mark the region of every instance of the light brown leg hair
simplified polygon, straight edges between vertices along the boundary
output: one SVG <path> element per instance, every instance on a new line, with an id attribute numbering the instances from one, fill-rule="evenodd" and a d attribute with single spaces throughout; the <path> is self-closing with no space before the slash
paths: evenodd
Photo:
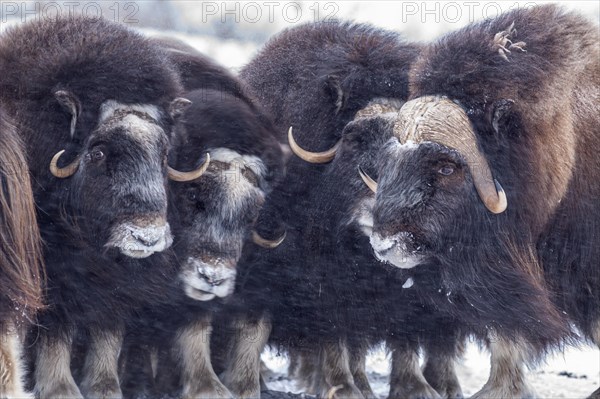
<path id="1" fill-rule="evenodd" d="M 472 399 L 523 399 L 536 397 L 534 390 L 527 384 L 524 366 L 529 357 L 527 347 L 522 343 L 517 340 L 512 342 L 502 338 L 491 338 L 488 344 L 491 354 L 491 369 L 489 378 L 483 388 L 472 397 Z"/>
<path id="2" fill-rule="evenodd" d="M 350 369 L 354 379 L 355 384 L 360 391 L 366 399 L 376 399 L 368 380 L 366 372 L 366 360 L 367 350 L 360 348 L 362 349 L 352 350 L 350 353 Z"/>
<path id="3" fill-rule="evenodd" d="M 67 334 L 52 338 L 42 334 L 37 339 L 37 349 L 34 378 L 35 378 L 35 389 L 36 397 L 43 399 L 84 399 L 73 378 L 70 368 L 70 361 L 72 346 L 72 334 Z"/>
<path id="4" fill-rule="evenodd" d="M 335 391 L 333 398 L 346 399 L 365 399 L 361 392 L 356 386 L 350 368 L 350 359 L 347 346 L 343 341 L 338 342 L 325 344 L 321 349 L 319 355 L 320 376 L 319 380 L 320 386 L 318 390 L 321 398 L 327 398 L 331 396 L 331 392 Z"/>
<path id="5" fill-rule="evenodd" d="M 81 391 L 86 399 L 122 399 L 122 393 L 120 387 L 118 361 L 123 342 L 124 333 L 123 329 L 118 328 L 113 330 L 94 330 L 90 331 L 90 340 L 86 355 L 81 386 Z"/>
<path id="6" fill-rule="evenodd" d="M 318 392 L 318 367 L 319 363 L 318 356 L 311 352 L 295 349 L 290 352 L 290 368 L 289 377 L 296 379 L 296 387 L 301 390 L 306 394 L 315 396 Z M 294 367 L 291 366 L 295 363 Z"/>
<path id="7" fill-rule="evenodd" d="M 22 341 L 16 328 L 12 322 L 1 326 L 0 335 L 0 399 L 11 399 L 32 398 L 33 395 L 26 393 L 23 386 L 22 353 Z"/>
<path id="8" fill-rule="evenodd" d="M 260 398 L 260 356 L 267 342 L 271 329 L 271 324 L 267 317 L 263 317 L 258 320 L 254 321 L 243 319 L 236 320 L 233 325 L 234 335 L 231 351 L 228 357 L 226 366 L 222 380 L 236 398 Z"/>
<path id="9" fill-rule="evenodd" d="M 392 369 L 390 379 L 390 388 L 389 399 L 422 399 L 426 398 L 431 399 L 440 399 L 441 397 L 429 384 L 423 375 L 419 363 L 418 349 L 411 345 L 402 343 L 394 343 L 389 345 L 392 351 Z"/>
<path id="10" fill-rule="evenodd" d="M 425 348 L 426 356 L 425 365 L 423 370 L 423 374 L 427 382 L 440 394 L 442 398 L 449 399 L 460 399 L 464 397 L 462 391 L 455 369 L 455 362 L 456 358 L 464 353 L 464 346 L 463 342 L 458 342 L 455 354 L 449 353 L 441 353 L 432 348 Z"/>
<path id="11" fill-rule="evenodd" d="M 175 356 L 178 361 L 181 371 L 181 383 L 183 387 L 182 396 L 185 399 L 199 398 L 210 399 L 232 398 L 231 394 L 228 390 L 219 380 L 212 367 L 210 356 L 210 337 L 212 330 L 210 317 L 203 319 L 181 329 L 178 333 L 175 343 Z"/>
<path id="12" fill-rule="evenodd" d="M 300 368 L 301 362 L 301 355 L 299 351 L 293 349 L 289 351 L 288 356 L 289 361 L 288 372 L 288 377 L 291 378 L 297 379 Z"/>

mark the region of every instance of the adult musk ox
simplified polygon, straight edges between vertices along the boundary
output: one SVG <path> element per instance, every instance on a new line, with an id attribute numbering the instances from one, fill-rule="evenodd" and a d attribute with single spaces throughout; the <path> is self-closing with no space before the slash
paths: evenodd
<path id="1" fill-rule="evenodd" d="M 221 383 L 211 367 L 210 350 L 211 318 L 234 289 L 237 262 L 241 255 L 244 241 L 252 236 L 252 228 L 265 198 L 282 175 L 283 165 L 282 151 L 268 117 L 241 89 L 241 83 L 226 70 L 195 51 L 176 51 L 176 58 L 171 51 L 168 55 L 180 71 L 188 64 L 199 66 L 183 82 L 197 89 L 185 93 L 185 97 L 192 101 L 192 105 L 186 109 L 176 130 L 178 142 L 170 152 L 176 168 L 184 170 L 194 169 L 203 160 L 202 154 L 209 152 L 212 161 L 205 173 L 198 180 L 171 183 L 169 197 L 169 221 L 175 238 L 171 251 L 177 256 L 178 278 L 172 281 L 168 296 L 161 306 L 148 307 L 134 324 L 129 339 L 126 390 L 127 395 L 138 396 L 144 392 L 154 396 L 176 392 L 186 398 L 206 397 L 213 398 L 232 396 Z M 159 358 L 155 379 L 150 373 L 140 373 L 140 369 L 148 370 L 150 348 L 158 350 Z M 255 240 L 262 245 L 275 245 L 255 235 Z M 163 40 L 160 46 L 179 44 Z M 135 357 L 143 358 L 141 366 Z M 227 88 L 235 88 L 234 94 Z"/>
<path id="2" fill-rule="evenodd" d="M 323 396 L 333 386 L 344 385 L 335 395 L 339 397 L 373 397 L 364 370 L 364 354 L 369 344 L 385 338 L 390 325 L 386 319 L 391 287 L 400 290 L 407 279 L 397 281 L 393 267 L 382 268 L 374 258 L 366 235 L 361 230 L 363 210 L 361 198 L 372 202 L 372 196 L 356 173 L 356 162 L 362 148 L 356 144 L 346 152 L 352 161 L 345 160 L 347 168 L 322 164 L 332 160 L 340 147 L 344 129 L 374 98 L 393 97 L 406 100 L 408 71 L 419 50 L 417 46 L 405 43 L 394 34 L 364 25 L 341 23 L 319 23 L 288 30 L 272 40 L 240 74 L 252 92 L 273 116 L 282 142 L 288 143 L 287 131 L 293 126 L 292 150 L 305 159 L 293 158 L 287 163 L 285 179 L 271 194 L 261 212 L 257 227 L 262 236 L 277 235 L 280 221 L 284 221 L 287 238 L 278 248 L 268 251 L 249 246 L 239 266 L 238 287 L 235 296 L 240 305 L 238 317 L 233 323 L 239 330 L 224 375 L 224 382 L 235 395 L 242 397 L 259 397 L 259 354 L 267 342 L 301 354 L 304 360 L 315 361 L 319 391 Z M 412 365 L 402 380 L 404 384 L 414 383 L 431 395 L 437 395 L 424 380 L 419 369 Z M 315 152 L 311 153 L 298 149 L 300 145 Z"/>
<path id="3" fill-rule="evenodd" d="M 411 268 L 415 287 L 439 312 L 447 312 L 480 337 L 489 337 L 492 356 L 492 376 L 475 398 L 531 397 L 521 364 L 533 359 L 568 336 L 567 323 L 574 322 L 585 338 L 600 344 L 600 279 L 598 271 L 600 224 L 600 161 L 594 151 L 600 144 L 598 93 L 600 79 L 598 26 L 575 14 L 551 5 L 514 11 L 459 30 L 426 47 L 410 71 L 410 101 L 386 115 L 390 139 L 377 155 L 369 183 L 376 192 L 371 243 L 379 259 L 401 268 Z M 424 287 L 431 275 L 437 274 L 442 295 L 430 295 Z"/>
<path id="4" fill-rule="evenodd" d="M 283 169 L 281 151 L 271 127 L 262 124 L 250 106 L 236 98 L 219 91 L 199 90 L 185 94 L 194 104 L 185 112 L 181 126 L 185 138 L 175 150 L 177 168 L 197 164 L 199 151 L 209 151 L 211 163 L 205 174 L 197 181 L 171 184 L 169 219 L 176 239 L 173 248 L 179 263 L 179 278 L 172 284 L 169 300 L 162 305 L 148 309 L 140 322 L 142 326 L 142 338 L 147 346 L 159 349 L 159 364 L 155 389 L 167 394 L 181 388 L 182 397 L 231 397 L 230 393 L 220 382 L 211 366 L 210 351 L 211 320 L 213 312 L 221 310 L 223 302 L 233 293 L 237 265 L 245 238 L 251 238 L 252 227 L 266 196 Z M 136 341 L 140 340 L 138 327 L 134 336 Z M 133 383 L 131 391 L 139 390 Z"/>
<path id="5" fill-rule="evenodd" d="M 190 101 L 177 97 L 182 90 L 176 72 L 160 49 L 141 36 L 122 26 L 99 19 L 59 18 L 36 21 L 7 30 L 0 40 L 0 95 L 23 138 L 34 183 L 34 196 L 39 207 L 38 220 L 45 245 L 44 252 L 48 279 L 46 290 L 48 309 L 39 316 L 40 327 L 30 334 L 36 345 L 35 390 L 40 397 L 82 397 L 69 370 L 72 337 L 77 332 L 85 331 L 90 337 L 91 349 L 86 358 L 81 389 L 86 397 L 120 397 L 115 364 L 123 337 L 123 324 L 134 309 L 162 295 L 163 281 L 172 270 L 160 252 L 171 246 L 172 237 L 167 219 L 167 176 L 180 181 L 197 179 L 207 167 L 206 161 L 196 170 L 185 173 L 167 167 L 167 154 L 175 120 Z"/>
<path id="6" fill-rule="evenodd" d="M 23 389 L 21 362 L 21 349 L 24 330 L 34 313 L 42 307 L 41 278 L 43 274 L 42 270 L 40 237 L 37 224 L 28 168 L 21 140 L 16 131 L 15 127 L 0 108 L 0 293 L 0 397 L 18 398 L 27 397 Z"/>

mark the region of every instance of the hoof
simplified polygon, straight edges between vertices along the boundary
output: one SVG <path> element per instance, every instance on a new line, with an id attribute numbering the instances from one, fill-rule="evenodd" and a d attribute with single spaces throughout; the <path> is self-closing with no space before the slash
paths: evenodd
<path id="1" fill-rule="evenodd" d="M 104 381 L 96 383 L 90 386 L 84 383 L 82 383 L 81 391 L 86 399 L 123 399 L 123 395 L 120 388 L 118 381 L 112 379 L 110 380 Z"/>
<path id="2" fill-rule="evenodd" d="M 388 399 L 443 399 L 437 391 L 427 384 L 420 384 L 410 384 L 413 386 L 407 386 L 395 388 L 389 393 Z"/>
<path id="3" fill-rule="evenodd" d="M 217 381 L 215 381 L 208 386 L 199 387 L 198 389 L 186 388 L 185 387 L 182 395 L 182 399 L 234 399 L 234 396 L 232 394 L 224 385 Z"/>
<path id="4" fill-rule="evenodd" d="M 472 396 L 471 399 L 536 399 L 537 397 L 533 390 L 527 386 L 515 387 L 490 387 L 484 386 L 484 388 Z"/>
<path id="5" fill-rule="evenodd" d="M 325 399 L 365 399 L 365 398 L 359 389 L 355 385 L 350 383 L 345 383 L 347 384 L 343 384 L 331 387 L 325 391 L 322 391 L 318 398 Z"/>
<path id="6" fill-rule="evenodd" d="M 43 399 L 84 399 L 84 398 L 77 386 L 73 383 L 65 382 L 62 383 L 58 382 L 49 387 L 47 386 L 40 389 L 36 389 L 36 398 Z"/>
<path id="7" fill-rule="evenodd" d="M 426 367 L 423 373 L 427 381 L 436 392 L 444 399 L 463 399 L 464 397 L 460 384 L 457 377 L 453 372 L 450 374 L 446 373 L 442 374 L 429 371 Z"/>
<path id="8" fill-rule="evenodd" d="M 251 379 L 252 380 L 258 380 L 256 384 L 252 383 L 250 379 L 246 380 L 241 379 L 239 380 L 235 378 L 237 376 L 233 376 L 227 373 L 223 373 L 220 377 L 231 396 L 238 399 L 260 399 L 260 379 Z"/>

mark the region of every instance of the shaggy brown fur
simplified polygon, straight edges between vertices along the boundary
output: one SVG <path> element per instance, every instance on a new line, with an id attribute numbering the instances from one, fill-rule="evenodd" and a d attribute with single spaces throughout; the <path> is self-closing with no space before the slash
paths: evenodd
<path id="1" fill-rule="evenodd" d="M 410 99 L 443 95 L 462 108 L 473 128 L 478 146 L 507 195 L 509 208 L 503 213 L 494 216 L 485 207 L 475 191 L 472 166 L 465 164 L 464 154 L 453 153 L 433 139 L 412 148 L 400 147 L 402 156 L 381 155 L 378 178 L 377 202 L 374 208 L 374 232 L 391 237 L 404 231 L 410 231 L 418 255 L 426 261 L 414 269 L 416 287 L 422 286 L 425 273 L 437 273 L 444 297 L 426 293 L 440 312 L 447 312 L 483 336 L 493 330 L 502 344 L 491 345 L 493 366 L 489 382 L 476 397 L 528 396 L 529 391 L 519 364 L 543 354 L 569 336 L 569 323 L 574 322 L 587 339 L 594 340 L 594 329 L 600 317 L 600 247 L 596 244 L 600 233 L 600 160 L 595 152 L 600 146 L 600 121 L 598 117 L 598 88 L 600 84 L 600 52 L 598 27 L 579 15 L 549 5 L 514 11 L 459 30 L 426 47 L 412 67 L 409 77 Z M 441 177 L 433 162 L 443 165 L 452 164 L 456 173 L 449 177 Z M 409 194 L 418 199 L 412 207 L 400 204 Z"/>
<path id="2" fill-rule="evenodd" d="M 0 110 L 0 177 L 1 181 L 0 202 L 0 320 L 4 321 L 16 315 L 22 316 L 30 314 L 42 306 L 42 297 L 40 285 L 42 277 L 42 264 L 40 250 L 40 237 L 36 221 L 35 210 L 32 194 L 29 173 L 21 142 L 15 131 L 15 127 L 9 122 L 4 114 Z"/>
<path id="3" fill-rule="evenodd" d="M 36 218 L 28 168 L 20 140 L 16 133 L 15 128 L 0 109 L 0 397 L 23 395 L 21 376 L 21 324 L 30 318 L 34 312 L 42 307 L 41 281 L 43 276 L 40 248 L 41 244 Z"/>

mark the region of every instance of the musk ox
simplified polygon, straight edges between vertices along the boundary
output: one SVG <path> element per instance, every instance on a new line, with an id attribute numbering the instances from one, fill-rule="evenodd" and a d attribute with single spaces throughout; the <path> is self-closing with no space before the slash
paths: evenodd
<path id="1" fill-rule="evenodd" d="M 234 298 L 239 312 L 233 323 L 239 330 L 229 358 L 223 381 L 234 394 L 241 397 L 257 397 L 259 393 L 259 355 L 266 342 L 301 355 L 304 360 L 317 366 L 317 389 L 323 396 L 333 386 L 344 385 L 335 394 L 339 397 L 373 397 L 364 370 L 364 354 L 369 345 L 387 337 L 393 328 L 387 319 L 390 309 L 401 308 L 388 298 L 390 291 L 401 290 L 405 281 L 392 267 L 382 268 L 373 257 L 367 235 L 361 231 L 363 208 L 360 198 L 373 202 L 372 195 L 356 174 L 356 162 L 363 149 L 354 142 L 346 151 L 345 168 L 335 159 L 333 164 L 319 165 L 330 161 L 345 143 L 340 142 L 344 129 L 369 102 L 378 97 L 395 97 L 400 101 L 407 98 L 407 78 L 410 65 L 418 53 L 418 46 L 405 43 L 394 34 L 363 25 L 339 23 L 310 24 L 286 31 L 267 44 L 265 48 L 240 74 L 251 90 L 273 116 L 277 129 L 284 133 L 292 125 L 296 140 L 290 140 L 291 149 L 306 159 L 293 158 L 287 163 L 285 180 L 276 187 L 263 208 L 257 227 L 263 237 L 278 231 L 278 222 L 283 219 L 287 236 L 281 246 L 268 252 L 248 245 L 239 267 L 238 286 Z M 397 381 L 399 385 L 417 384 L 421 392 L 437 395 L 412 362 L 410 372 L 399 366 Z M 396 318 L 403 321 L 406 314 L 426 313 L 420 304 L 407 298 L 402 299 L 407 306 Z M 309 153 L 300 149 L 300 145 L 317 152 Z M 281 134 L 280 141 L 287 142 L 286 134 Z"/>
<path id="2" fill-rule="evenodd" d="M 279 177 L 282 167 L 281 149 L 275 138 L 271 126 L 265 126 L 257 117 L 252 106 L 220 91 L 198 90 L 185 94 L 194 103 L 184 114 L 180 129 L 185 139 L 174 149 L 177 168 L 197 164 L 199 153 L 208 151 L 211 156 L 211 163 L 205 174 L 197 181 L 171 184 L 169 220 L 176 238 L 173 249 L 179 263 L 179 279 L 173 282 L 169 294 L 171 298 L 162 305 L 148 309 L 140 322 L 142 326 L 142 338 L 138 332 L 132 336 L 139 343 L 140 337 L 147 346 L 159 349 L 160 359 L 155 388 L 165 393 L 179 387 L 184 397 L 232 397 L 220 382 L 212 369 L 210 358 L 211 315 L 233 291 L 236 273 L 236 265 L 241 253 L 244 240 L 250 236 L 252 226 L 271 186 Z M 165 381 L 165 376 L 176 376 L 177 380 Z M 140 384 L 129 382 L 136 391 Z"/>
<path id="3" fill-rule="evenodd" d="M 14 126 L 0 108 L 0 293 L 0 397 L 21 398 L 28 397 L 23 388 L 23 376 L 21 366 L 21 352 L 24 329 L 29 323 L 35 312 L 42 307 L 41 281 L 43 274 L 39 231 L 37 226 L 35 210 L 28 168 L 21 141 Z"/>
<path id="4" fill-rule="evenodd" d="M 379 260 L 409 271 L 419 295 L 437 311 L 453 315 L 465 329 L 488 340 L 492 355 L 491 377 L 475 398 L 532 397 L 532 391 L 526 382 L 522 363 L 535 359 L 570 335 L 568 324 L 573 321 L 584 337 L 599 344 L 600 295 L 599 248 L 596 241 L 600 235 L 600 162 L 594 151 L 600 144 L 598 101 L 600 47 L 597 25 L 553 5 L 518 10 L 463 28 L 426 47 L 410 70 L 410 100 L 400 108 L 380 114 L 380 123 L 386 123 L 390 138 L 365 170 L 367 180 L 376 193 L 370 242 Z M 430 279 L 438 279 L 437 287 L 443 295 L 434 294 Z"/>
<path id="5" fill-rule="evenodd" d="M 213 398 L 230 398 L 231 394 L 218 379 L 211 365 L 210 348 L 211 322 L 212 314 L 220 309 L 234 288 L 237 261 L 240 257 L 245 239 L 253 237 L 261 245 L 277 245 L 250 233 L 260 208 L 273 185 L 282 178 L 283 162 L 282 151 L 268 117 L 251 99 L 242 92 L 232 93 L 222 86 L 214 90 L 214 82 L 228 82 L 226 86 L 241 89 L 242 85 L 228 72 L 199 53 L 178 53 L 173 62 L 181 70 L 181 61 L 185 54 L 186 63 L 211 64 L 210 68 L 196 70 L 197 74 L 190 75 L 197 89 L 184 94 L 193 103 L 184 113 L 176 129 L 178 142 L 171 151 L 175 167 L 185 170 L 194 169 L 202 160 L 201 154 L 208 152 L 212 160 L 205 174 L 195 181 L 170 183 L 169 220 L 175 239 L 171 250 L 176 256 L 178 267 L 178 278 L 171 282 L 168 297 L 162 305 L 147 308 L 132 325 L 128 348 L 126 394 L 133 397 L 142 394 L 159 395 L 177 393 L 186 398 L 206 397 Z M 158 366 L 155 379 L 149 371 L 149 355 L 153 349 L 158 351 Z"/>
<path id="6" fill-rule="evenodd" d="M 39 327 L 30 334 L 35 345 L 35 390 L 40 397 L 82 397 L 69 369 L 72 339 L 76 332 L 88 334 L 91 348 L 86 357 L 80 390 L 88 397 L 120 397 L 116 365 L 123 335 L 123 324 L 135 309 L 163 295 L 164 280 L 173 272 L 172 262 L 160 252 L 171 246 L 172 237 L 167 219 L 167 176 L 180 182 L 198 178 L 209 164 L 205 162 L 196 170 L 183 173 L 167 166 L 167 155 L 175 121 L 190 101 L 178 97 L 182 89 L 176 72 L 161 50 L 142 36 L 122 26 L 99 19 L 57 17 L 29 23 L 7 30 L 0 40 L 0 94 L 24 141 L 30 170 L 34 180 L 33 193 L 39 207 L 38 220 L 44 244 L 44 258 L 47 268 L 46 295 L 49 309 L 39 315 Z"/>

